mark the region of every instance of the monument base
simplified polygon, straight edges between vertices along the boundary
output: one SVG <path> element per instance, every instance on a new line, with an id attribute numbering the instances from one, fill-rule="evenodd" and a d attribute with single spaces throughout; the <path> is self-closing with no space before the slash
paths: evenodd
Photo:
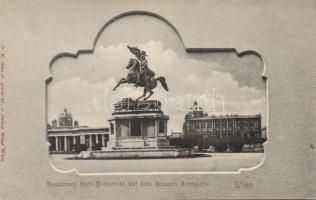
<path id="1" fill-rule="evenodd" d="M 170 146 L 169 141 L 167 138 L 167 123 L 169 116 L 164 114 L 161 109 L 161 103 L 156 100 L 137 101 L 127 98 L 125 98 L 114 105 L 114 111 L 111 118 L 108 120 L 110 123 L 110 129 L 109 140 L 107 143 L 107 148 L 97 151 L 82 151 L 76 158 L 91 159 L 123 159 L 156 158 L 166 158 L 185 157 L 191 155 L 191 151 L 186 149 L 176 149 L 175 146 Z"/>
<path id="2" fill-rule="evenodd" d="M 175 149 L 174 147 L 170 146 L 169 147 L 163 148 L 153 148 L 149 147 L 143 148 L 116 148 L 112 150 L 108 149 L 109 150 L 91 151 L 83 151 L 75 158 L 84 159 L 130 159 L 151 158 L 169 158 L 186 157 L 191 155 L 191 150 L 185 149 Z"/>

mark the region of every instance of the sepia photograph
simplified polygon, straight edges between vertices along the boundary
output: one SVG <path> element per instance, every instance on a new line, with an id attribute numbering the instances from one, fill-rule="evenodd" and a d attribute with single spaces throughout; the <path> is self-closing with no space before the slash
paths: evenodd
<path id="1" fill-rule="evenodd" d="M 167 20 L 153 14 L 133 13 L 125 16 L 118 17 L 100 31 L 96 39 L 94 51 L 72 55 L 58 54 L 54 57 L 50 68 L 52 76 L 47 82 L 47 138 L 50 145 L 49 152 L 52 163 L 59 170 L 77 169 L 81 173 L 105 172 L 103 173 L 162 172 L 238 172 L 240 168 L 249 168 L 257 166 L 264 160 L 264 143 L 267 139 L 267 115 L 266 84 L 263 75 L 263 62 L 256 52 L 239 53 L 234 50 L 222 51 L 212 51 L 204 50 L 189 52 L 185 51 L 181 37 L 176 30 Z"/>

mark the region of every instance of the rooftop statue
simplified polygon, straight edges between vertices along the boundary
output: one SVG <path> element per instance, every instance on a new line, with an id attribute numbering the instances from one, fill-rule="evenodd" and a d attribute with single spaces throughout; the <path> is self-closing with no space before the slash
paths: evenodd
<path id="1" fill-rule="evenodd" d="M 135 55 L 137 59 L 131 58 L 127 66 L 125 67 L 130 70 L 129 71 L 126 78 L 122 78 L 113 89 L 115 91 L 120 85 L 124 83 L 128 83 L 128 84 L 132 83 L 137 87 L 143 87 L 144 89 L 143 95 L 137 98 L 136 101 L 141 100 L 139 99 L 143 98 L 143 100 L 147 100 L 148 98 L 154 94 L 153 89 L 157 87 L 157 81 L 159 81 L 162 85 L 165 90 L 168 91 L 168 87 L 166 83 L 165 77 L 161 76 L 157 78 L 155 78 L 155 73 L 148 67 L 148 63 L 146 59 L 146 52 L 141 50 L 136 47 L 133 47 L 127 46 L 131 53 Z M 147 93 L 148 91 L 149 95 L 147 97 Z"/>

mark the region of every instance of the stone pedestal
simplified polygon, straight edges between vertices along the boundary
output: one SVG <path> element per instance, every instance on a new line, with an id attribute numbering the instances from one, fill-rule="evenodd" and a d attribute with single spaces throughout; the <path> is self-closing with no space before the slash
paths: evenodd
<path id="1" fill-rule="evenodd" d="M 123 100 L 115 104 L 114 112 L 112 114 L 112 118 L 108 120 L 110 124 L 110 131 L 109 140 L 106 147 L 103 151 L 92 152 L 91 156 L 98 158 L 123 158 L 156 157 L 173 157 L 184 156 L 188 154 L 187 151 L 177 149 L 173 146 L 170 146 L 167 137 L 167 123 L 169 119 L 169 116 L 164 114 L 161 108 L 161 104 L 158 100 L 139 101 L 135 101 L 131 99 L 123 99 Z"/>
<path id="2" fill-rule="evenodd" d="M 163 114 L 161 107 L 161 103 L 155 100 L 143 101 L 136 102 L 130 99 L 123 99 L 123 100 L 115 104 L 115 109 L 109 122 L 111 127 L 110 130 L 110 138 L 108 144 L 108 148 L 112 149 L 135 148 L 156 148 L 169 147 L 169 142 L 167 139 L 167 124 L 169 116 Z"/>

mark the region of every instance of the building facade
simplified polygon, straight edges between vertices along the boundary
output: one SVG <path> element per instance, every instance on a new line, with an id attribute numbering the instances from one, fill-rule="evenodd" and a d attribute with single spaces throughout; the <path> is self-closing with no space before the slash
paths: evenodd
<path id="1" fill-rule="evenodd" d="M 58 121 L 54 120 L 49 124 L 47 126 L 47 131 L 48 141 L 50 144 L 50 153 L 70 152 L 74 152 L 75 144 L 81 144 L 86 145 L 87 148 L 92 148 L 96 146 L 102 147 L 106 147 L 107 142 L 109 138 L 109 127 L 97 127 L 79 126 L 79 121 L 73 121 L 72 115 L 68 111 L 67 109 L 63 109 L 65 110 L 59 114 Z"/>
<path id="2" fill-rule="evenodd" d="M 262 134 L 261 121 L 261 114 L 251 115 L 221 115 L 217 116 L 204 113 L 202 108 L 198 106 L 196 101 L 193 106 L 185 117 L 185 121 L 183 127 L 184 137 L 190 138 L 196 141 L 199 146 L 203 148 L 208 148 L 209 146 L 213 146 L 219 151 L 225 151 L 229 149 L 236 152 L 241 151 L 242 146 L 245 144 L 258 144 L 263 142 Z"/>

